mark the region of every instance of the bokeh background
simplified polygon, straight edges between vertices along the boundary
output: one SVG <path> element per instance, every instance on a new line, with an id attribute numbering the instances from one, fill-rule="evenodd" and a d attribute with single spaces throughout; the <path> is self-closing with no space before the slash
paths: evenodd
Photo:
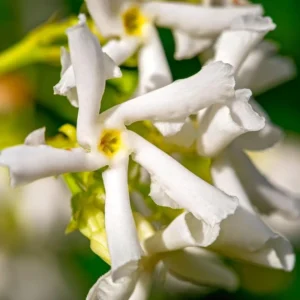
<path id="1" fill-rule="evenodd" d="M 0 300 L 28 299 L 35 300 L 41 299 L 33 291 L 27 295 L 23 294 L 17 299 L 18 291 L 4 291 L 8 289 L 27 290 L 49 285 L 43 298 L 59 300 L 68 299 L 84 299 L 89 289 L 99 276 L 110 268 L 90 251 L 88 241 L 78 233 L 64 236 L 64 222 L 46 237 L 39 237 L 36 233 L 36 228 L 32 228 L 33 238 L 23 240 L 22 226 L 15 220 L 16 216 L 8 208 L 2 209 L 0 204 Z M 48 134 L 55 134 L 60 125 L 67 123 L 75 124 L 76 110 L 60 97 L 53 95 L 53 86 L 58 82 L 60 69 L 59 62 L 48 64 L 39 63 L 21 68 L 10 74 L 0 74 L 0 147 L 19 142 L 33 129 L 47 125 Z M 3 51 L 22 39 L 30 31 L 41 24 L 54 19 L 62 19 L 72 15 L 78 15 L 83 0 L 0 0 L 0 51 Z M 205 297 L 209 299 L 300 299 L 300 259 L 293 274 L 288 275 L 266 270 L 258 276 L 250 265 L 239 271 L 246 275 L 242 280 L 243 288 L 236 293 L 217 292 Z M 271 16 L 278 27 L 267 37 L 276 41 L 280 46 L 280 54 L 293 58 L 300 71 L 300 2 L 296 0 L 256 0 L 252 2 L 264 4 L 266 15 Z M 258 96 L 257 99 L 269 114 L 274 123 L 282 127 L 288 134 L 295 133 L 300 134 L 300 77 Z M 174 44 L 171 33 L 167 30 L 161 28 L 160 33 L 169 61 L 175 79 L 187 77 L 198 71 L 201 66 L 197 58 L 180 62 L 173 60 Z M 135 68 L 126 67 L 126 71 L 130 76 L 129 87 L 109 85 L 107 93 L 113 98 L 130 91 L 134 85 L 136 72 Z M 165 299 L 163 295 L 156 293 L 152 299 Z M 1 254 L 4 250 L 13 253 L 9 258 Z M 0 202 L 3 201 L 3 190 L 0 183 Z M 11 101 L 13 108 L 6 110 L 8 104 L 4 101 Z M 22 200 L 15 194 L 16 201 Z M 47 203 L 41 202 L 44 208 Z M 39 266 L 45 266 L 40 271 Z"/>

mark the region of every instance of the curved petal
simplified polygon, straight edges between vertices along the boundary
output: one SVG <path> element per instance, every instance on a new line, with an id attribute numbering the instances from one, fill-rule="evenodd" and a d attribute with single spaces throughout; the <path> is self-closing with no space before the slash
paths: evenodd
<path id="1" fill-rule="evenodd" d="M 164 260 L 164 263 L 167 269 L 178 277 L 195 284 L 226 289 L 231 291 L 237 289 L 239 281 L 236 274 L 222 262 L 220 258 L 212 253 L 200 248 L 186 248 L 186 249 L 168 254 Z"/>
<path id="2" fill-rule="evenodd" d="M 91 33 L 86 24 L 85 16 L 81 14 L 79 24 L 67 30 L 72 62 L 74 70 L 75 79 L 77 90 L 79 106 L 77 125 L 77 137 L 80 144 L 86 147 L 90 147 L 95 136 L 95 128 L 105 87 L 106 79 L 115 72 L 116 65 L 111 61 L 107 63 L 108 57 L 102 51 L 101 47 L 97 38 Z"/>
<path id="3" fill-rule="evenodd" d="M 264 151 L 253 152 L 249 153 L 250 159 L 261 173 L 269 179 L 272 183 L 281 188 L 293 194 L 300 196 L 300 179 L 298 175 L 300 164 L 300 139 L 299 135 L 295 134 L 288 134 L 283 140 L 273 147 Z"/>
<path id="4" fill-rule="evenodd" d="M 193 123 L 193 121 L 189 118 L 188 118 L 180 129 L 180 131 L 178 130 L 174 130 L 172 131 L 173 135 L 169 136 L 160 131 L 164 136 L 166 136 L 165 140 L 169 143 L 188 148 L 192 146 L 195 141 L 197 136 L 197 132 L 196 128 Z M 170 124 L 166 122 L 165 122 L 165 124 Z"/>
<path id="5" fill-rule="evenodd" d="M 200 72 L 186 79 L 179 80 L 167 86 L 141 96 L 123 103 L 105 112 L 102 116 L 106 121 L 109 126 L 114 126 L 124 124 L 130 124 L 141 120 L 164 121 L 172 121 L 186 118 L 190 115 L 196 113 L 203 108 L 207 107 L 215 103 L 225 103 L 234 98 L 234 81 L 232 69 L 230 65 L 219 62 L 205 65 Z"/>
<path id="6" fill-rule="evenodd" d="M 295 78 L 297 73 L 296 68 L 295 62 L 291 58 L 278 56 L 274 56 L 262 61 L 262 62 L 258 71 L 253 79 L 250 84 L 251 89 L 255 95 L 261 94 L 262 93 L 279 85 Z"/>
<path id="7" fill-rule="evenodd" d="M 199 54 L 203 51 L 210 47 L 214 41 L 214 39 L 210 38 L 196 38 L 192 36 L 191 36 L 184 32 L 179 30 L 174 30 L 173 33 L 174 38 L 176 47 L 174 56 L 176 60 L 190 59 Z"/>
<path id="8" fill-rule="evenodd" d="M 172 76 L 167 60 L 166 56 L 157 31 L 155 27 L 151 26 L 147 26 L 145 29 L 145 41 L 138 54 L 139 81 L 138 95 L 142 95 L 172 83 Z"/>
<path id="9" fill-rule="evenodd" d="M 45 134 L 46 128 L 44 127 L 39 129 L 38 129 L 30 133 L 26 138 L 24 144 L 30 146 L 36 146 L 46 144 L 45 138 Z"/>
<path id="10" fill-rule="evenodd" d="M 272 147 L 280 141 L 281 141 L 283 137 L 283 133 L 281 129 L 273 124 L 272 123 L 267 114 L 259 104 L 252 98 L 251 98 L 249 102 L 254 109 L 258 113 L 265 118 L 266 122 L 264 128 L 258 131 L 248 132 L 240 136 L 233 142 L 235 147 L 241 149 L 246 149 L 252 151 L 259 151 L 267 149 Z"/>
<path id="11" fill-rule="evenodd" d="M 12 186 L 26 184 L 45 177 L 56 176 L 61 174 L 70 172 L 93 171 L 99 169 L 107 164 L 107 159 L 100 155 L 88 154 L 83 150 L 78 148 L 69 150 L 56 149 L 46 145 L 34 146 L 20 145 L 3 150 L 0 155 L 0 165 L 6 166 L 10 169 L 11 183 Z"/>
<path id="12" fill-rule="evenodd" d="M 182 249 L 186 247 L 196 246 L 201 247 L 206 247 L 210 245 L 215 241 L 218 236 L 220 228 L 219 226 L 210 226 L 204 222 L 200 222 L 190 213 L 186 212 L 181 214 L 176 218 L 172 221 L 170 225 L 161 231 L 156 233 L 144 242 L 144 246 L 148 253 L 155 253 L 171 251 Z"/>
<path id="13" fill-rule="evenodd" d="M 177 29 L 196 37 L 214 37 L 216 36 L 225 29 L 229 27 L 232 21 L 239 16 L 248 15 L 263 15 L 262 7 L 259 5 L 228 7 L 224 8 L 220 7 L 207 7 L 182 3 L 151 2 L 144 4 L 143 8 L 146 14 L 154 19 L 154 22 L 159 26 Z"/>
<path id="14" fill-rule="evenodd" d="M 251 106 L 248 102 L 251 96 L 251 90 L 238 90 L 236 93 L 236 99 L 231 103 L 230 108 L 224 105 L 218 105 L 216 104 L 210 107 L 201 118 L 201 123 L 199 124 L 197 144 L 197 151 L 200 155 L 212 157 L 215 156 L 228 146 L 231 142 L 239 136 L 247 132 L 261 130 L 265 125 L 265 119 L 253 110 Z"/>
<path id="15" fill-rule="evenodd" d="M 235 258 L 275 268 L 283 269 L 289 271 L 293 268 L 295 258 L 291 246 L 287 240 L 272 231 L 258 216 L 253 209 L 241 183 L 238 178 L 236 173 L 231 164 L 232 156 L 228 156 L 228 153 L 224 153 L 218 159 L 213 162 L 212 169 L 212 177 L 215 185 L 226 192 L 238 197 L 240 205 L 232 216 L 229 216 L 222 224 L 220 234 L 216 241 L 211 245 L 211 249 L 215 250 L 224 255 Z"/>
<path id="16" fill-rule="evenodd" d="M 172 158 L 133 132 L 129 132 L 132 147 L 134 154 L 133 159 L 146 169 L 160 186 L 162 191 L 181 207 L 191 212 L 197 218 L 202 220 L 212 227 L 220 223 L 235 211 L 237 204 L 236 199 L 229 196 L 216 189 L 186 169 Z M 155 157 L 155 163 L 152 161 Z"/>
<path id="17" fill-rule="evenodd" d="M 124 277 L 118 280 L 114 281 L 112 277 L 111 271 L 100 277 L 91 289 L 88 294 L 86 300 L 121 300 L 128 299 L 132 293 L 135 287 L 138 277 L 137 273 L 132 274 L 132 276 Z"/>
<path id="18" fill-rule="evenodd" d="M 263 17 L 250 15 L 246 15 L 241 17 L 234 20 L 228 30 L 223 31 L 217 42 L 215 46 L 215 61 L 222 61 L 231 64 L 234 68 L 235 72 L 239 69 L 241 65 L 250 52 L 263 38 L 269 31 L 274 30 L 276 26 L 269 17 Z"/>
<path id="19" fill-rule="evenodd" d="M 125 37 L 119 40 L 111 40 L 103 46 L 103 52 L 104 52 L 114 61 L 116 65 L 120 65 L 122 64 L 137 51 L 138 47 L 140 43 L 139 39 L 138 39 L 134 37 Z"/>
<path id="20" fill-rule="evenodd" d="M 170 272 L 166 272 L 164 280 L 163 288 L 170 294 L 181 295 L 185 295 L 186 298 L 188 295 L 195 296 L 201 296 L 212 293 L 213 292 L 213 288 L 211 288 L 193 283 L 182 278 L 177 277 L 176 275 Z"/>
<path id="21" fill-rule="evenodd" d="M 74 70 L 72 65 L 71 58 L 69 53 L 66 49 L 62 47 L 61 54 L 61 63 L 62 67 L 61 74 L 61 78 L 59 82 L 54 86 L 54 93 L 55 95 L 59 95 L 66 96 L 70 102 L 74 107 L 78 107 L 78 98 L 75 79 Z"/>
<path id="22" fill-rule="evenodd" d="M 290 217 L 295 218 L 299 217 L 300 213 L 300 203 L 299 199 L 293 195 L 286 192 L 270 183 L 257 169 L 245 153 L 237 149 L 236 148 L 231 157 L 232 162 L 241 181 L 250 198 L 253 203 L 260 211 L 264 213 L 269 214 L 276 211 L 286 216 Z"/>
<path id="23" fill-rule="evenodd" d="M 98 29 L 102 36 L 107 37 L 114 36 L 118 36 L 122 34 L 122 27 L 121 20 L 119 16 L 121 6 L 122 2 L 119 0 L 86 0 L 87 7 L 89 12 L 97 26 Z"/>
<path id="24" fill-rule="evenodd" d="M 246 87 L 251 89 L 255 95 L 261 93 L 295 77 L 296 73 L 295 63 L 289 58 L 277 55 L 278 46 L 268 41 L 264 41 L 257 46 L 248 56 L 239 71 L 237 77 L 237 85 L 240 87 Z"/>
<path id="25" fill-rule="evenodd" d="M 139 242 L 133 217 L 130 205 L 127 174 L 128 170 L 128 161 L 126 158 L 124 161 L 110 167 L 105 171 L 103 173 L 103 179 L 106 193 L 105 208 L 105 225 L 109 249 L 112 265 L 112 278 L 115 280 L 128 276 L 137 270 L 139 260 L 142 255 L 142 250 Z"/>
<path id="26" fill-rule="evenodd" d="M 144 271 L 145 272 L 141 272 L 135 288 L 131 296 L 130 296 L 129 300 L 145 300 L 149 299 L 149 297 L 152 281 L 152 274 L 148 272 Z"/>

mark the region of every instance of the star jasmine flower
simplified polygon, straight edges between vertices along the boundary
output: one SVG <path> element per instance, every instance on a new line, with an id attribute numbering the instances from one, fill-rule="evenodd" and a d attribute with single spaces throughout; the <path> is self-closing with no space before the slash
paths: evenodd
<path id="1" fill-rule="evenodd" d="M 188 31 L 188 33 L 198 36 L 214 36 L 218 34 L 227 27 L 234 18 L 248 13 L 258 15 L 262 14 L 262 10 L 259 5 L 246 7 L 236 7 L 224 9 L 200 7 L 195 9 L 195 5 L 179 3 L 163 3 L 152 1 L 134 1 L 130 0 L 121 2 L 117 0 L 86 0 L 88 9 L 102 35 L 106 37 L 118 37 L 120 40 L 112 40 L 104 47 L 104 51 L 115 61 L 117 65 L 121 64 L 129 57 L 140 47 L 138 54 L 139 74 L 139 85 L 137 94 L 143 94 L 164 86 L 172 82 L 172 77 L 155 25 L 166 27 L 176 30 Z M 178 47 L 182 47 L 179 40 Z M 185 22 L 188 19 L 193 21 Z"/>
<path id="2" fill-rule="evenodd" d="M 232 290 L 236 289 L 238 284 L 237 278 L 233 271 L 224 264 L 218 256 L 204 249 L 191 247 L 174 251 L 166 252 L 161 255 L 147 253 L 147 250 L 145 249 L 146 254 L 141 261 L 138 269 L 132 275 L 114 281 L 112 277 L 111 271 L 100 277 L 91 289 L 86 300 L 110 299 L 111 300 L 122 299 L 139 300 L 148 299 L 152 284 L 154 280 L 161 285 L 162 283 L 154 277 L 159 273 L 158 279 L 163 278 L 162 282 L 171 277 L 179 283 L 189 282 L 196 287 L 199 285 L 221 288 Z M 141 221 L 142 217 L 139 217 L 137 223 L 138 230 L 140 237 L 144 244 L 155 232 L 151 225 L 145 220 Z"/>
<path id="3" fill-rule="evenodd" d="M 81 17 L 78 25 L 68 29 L 70 52 L 78 98 L 77 147 L 70 149 L 59 149 L 44 145 L 28 144 L 17 146 L 3 150 L 0 157 L 0 164 L 10 167 L 12 185 L 29 183 L 38 179 L 70 172 L 94 171 L 109 166 L 102 173 L 106 195 L 105 200 L 105 225 L 112 264 L 112 278 L 116 280 L 135 272 L 143 253 L 137 237 L 129 200 L 127 177 L 129 155 L 150 173 L 152 180 L 152 194 L 155 202 L 160 205 L 185 209 L 218 231 L 221 222 L 234 212 L 237 206 L 236 199 L 225 194 L 207 183 L 186 169 L 169 156 L 136 134 L 127 130 L 125 126 L 141 120 L 166 121 L 173 121 L 184 119 L 200 110 L 217 102 L 225 103 L 234 97 L 234 83 L 231 66 L 220 62 L 209 64 L 194 76 L 173 83 L 165 87 L 121 104 L 99 115 L 102 96 L 108 74 L 118 74 L 118 68 L 102 51 L 99 43 L 86 26 L 84 18 Z M 44 132 L 40 130 L 30 135 L 34 141 L 43 141 Z"/>
<path id="4" fill-rule="evenodd" d="M 269 213 L 277 210 L 286 215 L 297 217 L 299 216 L 299 206 L 298 199 L 286 193 L 273 185 L 261 175 L 251 162 L 243 153 L 243 149 L 254 150 L 259 151 L 272 146 L 281 139 L 281 132 L 277 127 L 272 125 L 266 113 L 261 109 L 257 103 L 253 99 L 248 103 L 244 102 L 233 102 L 237 108 L 231 108 L 231 115 L 227 107 L 213 105 L 202 114 L 198 131 L 197 148 L 199 154 L 206 156 L 215 157 L 224 150 L 226 146 L 232 144 L 236 152 L 234 165 L 243 185 L 254 204 L 264 213 Z M 237 82 L 239 79 L 239 74 L 238 70 L 243 68 L 243 63 L 251 51 L 261 40 L 268 31 L 274 29 L 275 27 L 270 18 L 265 18 L 249 16 L 245 16 L 235 20 L 232 25 L 231 29 L 222 33 L 216 45 L 215 52 L 215 59 L 224 61 L 231 64 L 236 72 Z M 262 117 L 266 120 L 265 126 L 258 127 L 260 122 L 262 126 Z M 245 98 L 249 101 L 251 95 L 244 92 Z M 256 111 L 251 110 L 251 105 Z M 235 45 L 234 49 L 230 45 Z"/>
<path id="5" fill-rule="evenodd" d="M 235 259 L 246 261 L 260 265 L 288 271 L 292 270 L 294 266 L 295 258 L 291 245 L 286 239 L 275 233 L 258 217 L 249 200 L 228 158 L 229 152 L 224 152 L 213 162 L 212 171 L 212 176 L 215 185 L 224 190 L 229 191 L 232 195 L 236 195 L 239 200 L 239 205 L 235 213 L 224 221 L 222 224 L 220 232 L 216 232 L 207 227 L 205 223 L 188 213 L 184 213 L 176 218 L 167 228 L 147 240 L 145 248 L 151 253 L 157 253 L 174 250 L 191 246 L 206 247 L 223 255 Z M 180 230 L 181 238 L 177 235 Z"/>

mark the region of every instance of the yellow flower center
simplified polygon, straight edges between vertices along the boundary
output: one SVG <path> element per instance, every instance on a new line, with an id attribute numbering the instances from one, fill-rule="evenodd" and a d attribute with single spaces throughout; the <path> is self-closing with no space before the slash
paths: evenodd
<path id="1" fill-rule="evenodd" d="M 101 134 L 100 141 L 98 145 L 98 150 L 103 153 L 108 157 L 111 158 L 119 151 L 122 146 L 121 132 L 119 130 L 115 129 L 105 129 Z"/>
<path id="2" fill-rule="evenodd" d="M 126 33 L 129 35 L 139 36 L 142 35 L 142 30 L 143 26 L 147 21 L 146 17 L 143 15 L 139 7 L 137 6 L 132 6 L 123 13 L 122 16 L 123 25 Z"/>

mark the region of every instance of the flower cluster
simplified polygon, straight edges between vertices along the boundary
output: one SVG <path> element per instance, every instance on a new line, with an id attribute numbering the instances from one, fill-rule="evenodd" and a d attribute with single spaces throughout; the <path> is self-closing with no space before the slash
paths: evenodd
<path id="1" fill-rule="evenodd" d="M 273 231 L 261 218 L 260 214 L 280 213 L 284 216 L 296 218 L 300 216 L 300 201 L 268 181 L 256 168 L 247 155 L 247 151 L 259 151 L 273 146 L 282 136 L 280 129 L 273 125 L 266 114 L 255 101 L 249 88 L 258 93 L 293 76 L 294 72 L 293 64 L 287 59 L 277 56 L 273 44 L 263 41 L 265 35 L 276 28 L 270 17 L 263 17 L 263 7 L 243 1 L 205 1 L 197 3 L 150 1 L 86 0 L 88 10 L 99 31 L 108 41 L 102 48 L 97 37 L 89 29 L 85 15 L 80 15 L 78 24 L 67 29 L 69 51 L 63 48 L 61 55 L 62 70 L 60 82 L 54 87 L 54 93 L 66 96 L 72 105 L 79 108 L 76 129 L 69 125 L 63 127 L 59 138 L 45 139 L 45 128 L 32 132 L 26 139 L 24 144 L 5 149 L 0 154 L 0 164 L 9 167 L 12 186 L 31 183 L 42 178 L 63 175 L 73 195 L 72 202 L 73 213 L 67 231 L 80 230 L 91 242 L 91 249 L 111 266 L 111 271 L 100 278 L 89 292 L 87 299 L 147 299 L 154 278 L 160 278 L 164 283 L 171 282 L 192 287 L 209 286 L 232 290 L 238 288 L 238 278 L 234 271 L 222 261 L 222 257 L 290 272 L 294 266 L 295 257 L 289 241 Z M 107 80 L 122 77 L 119 66 L 137 52 L 139 81 L 134 98 L 102 111 L 101 104 Z M 155 25 L 172 29 L 176 44 L 175 59 L 185 59 L 202 53 L 207 58 L 201 70 L 193 76 L 173 82 L 171 72 Z"/>

